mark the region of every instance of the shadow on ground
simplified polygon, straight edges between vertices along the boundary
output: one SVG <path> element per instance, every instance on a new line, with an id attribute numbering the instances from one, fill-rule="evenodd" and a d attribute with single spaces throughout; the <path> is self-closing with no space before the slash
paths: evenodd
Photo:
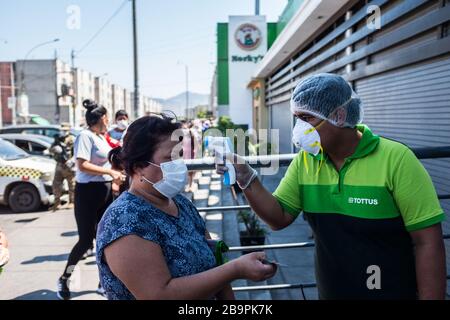
<path id="1" fill-rule="evenodd" d="M 39 290 L 22 295 L 15 298 L 12 300 L 59 300 L 57 297 L 56 292 L 51 290 L 43 289 L 44 290 Z M 89 290 L 87 291 L 75 292 L 71 292 L 71 298 L 74 298 L 89 294 L 96 293 L 96 291 L 94 290 Z"/>
<path id="2" fill-rule="evenodd" d="M 60 235 L 63 237 L 70 237 L 77 236 L 78 234 L 78 232 L 76 231 L 67 231 L 69 232 L 65 232 Z"/>
<path id="3" fill-rule="evenodd" d="M 20 264 L 24 265 L 41 263 L 46 262 L 51 262 L 66 261 L 68 258 L 69 254 L 59 254 L 61 255 L 56 255 L 38 256 L 33 258 L 32 260 L 24 261 Z"/>
<path id="4" fill-rule="evenodd" d="M 16 220 L 13 222 L 18 223 L 28 223 L 36 220 L 40 218 L 35 217 L 37 218 L 23 219 Z"/>

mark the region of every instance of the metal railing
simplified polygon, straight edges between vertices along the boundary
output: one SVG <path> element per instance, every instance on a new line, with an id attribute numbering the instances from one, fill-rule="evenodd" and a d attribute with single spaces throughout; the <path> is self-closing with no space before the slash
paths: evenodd
<path id="1" fill-rule="evenodd" d="M 279 166 L 288 166 L 297 154 L 298 153 L 292 153 L 290 154 L 267 155 L 259 156 L 245 156 L 243 157 L 253 168 L 270 167 L 271 163 L 277 162 Z M 411 149 L 418 159 L 450 158 L 450 146 L 442 146 L 444 147 L 416 148 L 411 148 Z M 210 170 L 215 169 L 214 157 L 204 157 L 206 158 L 194 159 L 185 159 L 185 163 L 187 164 L 188 170 Z"/>
<path id="2" fill-rule="evenodd" d="M 288 166 L 297 154 L 281 154 L 279 155 L 255 156 L 242 157 L 254 168 L 270 167 L 274 161 L 280 166 Z M 300 242 L 298 243 L 291 243 L 248 246 L 237 246 L 229 248 L 229 252 L 260 250 L 273 250 L 299 248 L 315 247 L 315 242 Z M 282 284 L 238 287 L 232 289 L 237 292 L 242 291 L 275 290 L 286 289 L 301 289 L 304 297 L 303 289 L 316 287 L 316 283 L 300 283 L 296 284 Z M 450 158 L 450 146 L 445 146 L 441 147 L 421 148 L 411 148 L 418 159 L 427 159 Z M 209 156 L 208 158 L 185 160 L 189 170 L 210 170 L 215 169 L 214 158 Z M 239 205 L 237 206 L 227 206 L 205 207 L 197 208 L 201 212 L 224 211 L 234 211 L 251 209 L 250 205 Z M 437 196 L 441 200 L 450 199 L 450 194 L 442 194 Z M 446 240 L 450 239 L 450 234 L 444 234 L 442 238 Z M 447 279 L 450 279 L 450 275 L 447 275 Z"/>

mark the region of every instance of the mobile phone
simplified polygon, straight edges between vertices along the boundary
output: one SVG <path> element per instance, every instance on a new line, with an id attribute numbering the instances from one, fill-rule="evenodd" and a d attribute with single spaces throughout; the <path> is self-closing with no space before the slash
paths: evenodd
<path id="1" fill-rule="evenodd" d="M 273 264 L 279 267 L 288 267 L 288 265 L 284 264 L 274 261 L 272 262 L 265 259 L 264 259 L 260 261 L 264 264 Z"/>

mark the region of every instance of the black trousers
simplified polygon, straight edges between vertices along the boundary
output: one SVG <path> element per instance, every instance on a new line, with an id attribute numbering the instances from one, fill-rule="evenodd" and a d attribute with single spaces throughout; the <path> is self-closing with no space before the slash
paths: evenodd
<path id="1" fill-rule="evenodd" d="M 76 265 L 81 259 L 85 252 L 91 247 L 96 235 L 97 225 L 101 219 L 105 211 L 112 201 L 112 193 L 111 182 L 90 182 L 88 183 L 76 183 L 75 190 L 75 199 L 74 208 L 79 237 L 78 241 L 73 248 L 69 256 L 63 276 L 66 277 L 70 277 Z"/>

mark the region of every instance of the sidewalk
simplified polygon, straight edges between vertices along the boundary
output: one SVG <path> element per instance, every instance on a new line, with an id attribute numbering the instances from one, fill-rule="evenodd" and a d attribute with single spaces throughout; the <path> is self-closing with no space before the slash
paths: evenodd
<path id="1" fill-rule="evenodd" d="M 288 267 L 279 267 L 275 276 L 266 282 L 271 285 L 286 284 L 298 284 L 315 283 L 314 264 L 314 248 L 309 247 L 307 248 L 297 248 L 287 249 L 265 250 L 270 260 L 274 260 L 286 265 Z M 306 242 L 315 241 L 310 238 L 311 234 L 311 230 L 309 226 L 302 216 L 298 216 L 296 220 L 289 226 L 282 230 L 277 231 L 273 231 L 267 226 L 268 233 L 266 237 L 266 244 L 280 244 Z M 270 291 L 271 300 L 304 300 L 301 289 L 279 289 Z M 266 189 L 271 192 L 275 190 L 284 174 L 287 168 L 282 166 L 277 174 L 269 176 L 260 176 L 261 181 Z M 317 288 L 307 288 L 303 290 L 306 300 L 318 300 Z M 242 204 L 245 198 L 241 195 Z"/>
<path id="2" fill-rule="evenodd" d="M 8 235 L 11 255 L 11 260 L 5 267 L 0 277 L 0 300 L 10 299 L 31 300 L 56 300 L 56 283 L 64 268 L 70 251 L 78 238 L 74 216 L 72 210 L 62 210 L 54 213 L 50 212 L 42 212 L 39 219 L 26 224 Z M 73 300 L 99 300 L 104 298 L 96 293 L 98 282 L 98 272 L 94 256 L 80 262 L 73 275 L 71 286 Z"/>

